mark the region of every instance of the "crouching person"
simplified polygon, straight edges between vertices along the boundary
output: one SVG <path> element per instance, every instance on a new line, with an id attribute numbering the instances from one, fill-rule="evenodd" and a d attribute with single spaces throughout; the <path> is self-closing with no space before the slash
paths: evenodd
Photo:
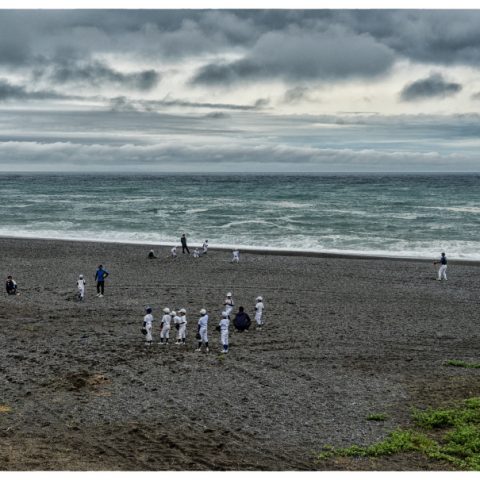
<path id="1" fill-rule="evenodd" d="M 8 295 L 17 295 L 17 284 L 10 274 L 7 278 L 6 283 L 6 291 Z"/>

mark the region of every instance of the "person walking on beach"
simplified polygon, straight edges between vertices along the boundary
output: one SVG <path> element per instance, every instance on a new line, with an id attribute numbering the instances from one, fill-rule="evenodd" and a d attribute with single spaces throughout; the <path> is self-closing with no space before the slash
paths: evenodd
<path id="1" fill-rule="evenodd" d="M 224 310 L 227 314 L 227 316 L 229 316 L 234 307 L 234 303 L 231 292 L 228 292 L 226 296 L 226 298 L 224 302 Z"/>
<path id="2" fill-rule="evenodd" d="M 220 353 L 224 354 L 228 353 L 229 345 L 229 327 L 230 321 L 227 312 L 222 312 L 222 317 L 217 328 L 220 332 L 220 339 L 223 350 Z"/>
<path id="3" fill-rule="evenodd" d="M 170 309 L 167 307 L 163 309 L 164 314 L 161 321 L 161 325 L 160 344 L 163 345 L 167 345 L 169 340 L 169 336 L 170 328 L 172 317 L 170 313 Z"/>
<path id="4" fill-rule="evenodd" d="M 185 345 L 186 339 L 186 326 L 187 328 L 186 310 L 183 308 L 179 310 L 179 315 L 177 323 L 176 328 L 178 325 L 177 340 L 176 344 L 180 344 Z"/>
<path id="5" fill-rule="evenodd" d="M 255 313 L 255 320 L 257 324 L 257 329 L 261 329 L 264 323 L 263 318 L 262 320 L 263 312 L 264 308 L 263 297 L 259 296 L 256 298 Z"/>
<path id="6" fill-rule="evenodd" d="M 201 316 L 198 321 L 198 332 L 196 336 L 198 343 L 198 348 L 194 351 L 199 352 L 201 351 L 202 344 L 204 344 L 206 353 L 210 352 L 209 351 L 208 340 L 208 315 L 205 309 L 203 307 L 199 312 Z"/>
<path id="7" fill-rule="evenodd" d="M 103 297 L 104 295 L 104 291 L 105 279 L 109 276 L 109 272 L 105 270 L 101 264 L 100 264 L 96 272 L 95 276 L 95 280 L 97 283 L 97 287 L 96 285 L 97 291 L 97 297 Z"/>
<path id="8" fill-rule="evenodd" d="M 77 285 L 79 300 L 82 301 L 84 300 L 85 294 L 85 287 L 86 283 L 83 274 L 80 274 L 78 279 L 77 281 Z"/>
<path id="9" fill-rule="evenodd" d="M 446 281 L 447 279 L 447 273 L 446 275 L 447 267 L 447 261 L 446 254 L 442 251 L 440 261 L 433 261 L 434 265 L 439 264 L 440 264 L 440 267 L 438 271 L 438 276 L 437 280 L 441 282 L 442 279 Z"/>
<path id="10" fill-rule="evenodd" d="M 17 295 L 17 284 L 15 280 L 13 279 L 11 275 L 10 274 L 7 278 L 6 283 L 6 291 L 8 295 Z"/>
<path id="11" fill-rule="evenodd" d="M 208 253 L 208 249 L 209 245 L 208 244 L 208 240 L 204 240 L 206 241 L 204 242 L 202 247 L 203 249 L 203 255 L 206 255 Z"/>
<path id="12" fill-rule="evenodd" d="M 246 330 L 248 331 L 249 328 L 251 324 L 251 320 L 249 316 L 245 311 L 244 313 L 244 307 L 240 305 L 239 310 L 234 319 L 234 325 L 237 331 L 242 332 Z"/>
<path id="13" fill-rule="evenodd" d="M 238 249 L 236 249 L 232 251 L 232 252 L 233 257 L 232 258 L 231 263 L 235 263 L 233 262 L 239 263 L 240 260 L 239 255 L 240 253 Z"/>
<path id="14" fill-rule="evenodd" d="M 151 346 L 153 340 L 152 333 L 152 325 L 153 321 L 152 308 L 147 306 L 145 310 L 146 314 L 144 317 L 143 322 L 142 332 L 145 336 L 145 344 L 149 346 Z"/>
<path id="15" fill-rule="evenodd" d="M 190 253 L 190 252 L 188 248 L 187 243 L 186 235 L 184 234 L 182 234 L 181 239 L 182 250 L 182 254 L 184 254 L 186 250 L 189 255 Z"/>

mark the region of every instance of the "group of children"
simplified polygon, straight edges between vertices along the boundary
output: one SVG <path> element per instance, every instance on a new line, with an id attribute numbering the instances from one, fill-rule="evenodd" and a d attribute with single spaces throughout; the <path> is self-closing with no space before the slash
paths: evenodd
<path id="1" fill-rule="evenodd" d="M 166 346 L 169 342 L 171 325 L 177 330 L 176 340 L 175 345 L 186 345 L 187 325 L 186 310 L 182 308 L 177 312 L 165 307 L 163 310 L 163 315 L 160 324 L 160 345 Z M 221 353 L 226 354 L 229 350 L 229 331 L 231 318 L 230 317 L 234 307 L 234 303 L 231 292 L 228 292 L 224 302 L 220 320 L 216 328 L 220 333 L 220 340 L 222 347 Z M 202 345 L 205 349 L 205 352 L 209 353 L 208 329 L 209 315 L 204 307 L 199 312 L 200 316 L 197 322 L 197 329 L 196 338 L 198 342 L 197 352 L 202 351 Z M 154 320 L 151 307 L 146 307 L 146 313 L 143 319 L 143 325 L 141 331 L 145 337 L 145 341 L 146 345 L 151 346 L 153 342 L 153 338 L 152 333 Z M 257 323 L 257 329 L 261 329 L 264 323 L 263 316 L 264 305 L 263 298 L 260 296 L 256 298 L 255 313 L 255 319 Z M 245 316 L 248 317 L 241 306 L 234 320 L 234 325 L 238 331 L 248 330 L 250 325 L 243 322 Z"/>
<path id="2" fill-rule="evenodd" d="M 205 240 L 200 250 L 199 248 L 195 248 L 192 254 L 193 258 L 198 258 L 208 253 L 209 243 L 208 245 L 208 240 Z M 232 252 L 232 258 L 231 263 L 239 263 L 240 259 L 240 253 L 238 249 L 234 249 Z M 177 246 L 173 246 L 170 250 L 168 257 L 175 259 L 178 255 L 177 250 Z M 184 240 L 185 236 L 183 234 L 182 239 L 182 253 L 185 253 L 186 250 L 189 255 L 190 251 Z M 150 250 L 148 254 L 148 259 L 155 259 L 160 258 L 155 254 L 154 250 Z"/>

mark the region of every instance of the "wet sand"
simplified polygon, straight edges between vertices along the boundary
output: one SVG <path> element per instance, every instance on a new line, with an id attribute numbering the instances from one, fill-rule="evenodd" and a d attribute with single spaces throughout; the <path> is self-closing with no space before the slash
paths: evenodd
<path id="1" fill-rule="evenodd" d="M 430 261 L 257 253 L 241 253 L 241 264 L 230 264 L 231 253 L 214 249 L 198 260 L 180 253 L 176 261 L 166 257 L 170 248 L 160 247 L 161 259 L 147 260 L 148 246 L 2 238 L 0 242 L 0 263 L 4 278 L 11 273 L 19 284 L 19 296 L 0 295 L 0 346 L 2 387 L 0 400 L 0 470 L 278 470 L 355 469 L 413 470 L 449 468 L 409 454 L 371 462 L 357 459 L 315 463 L 315 455 L 326 443 L 337 447 L 377 442 L 395 427 L 408 425 L 410 408 L 442 404 L 480 394 L 480 371 L 446 366 L 443 362 L 452 359 L 478 362 L 480 267 L 477 263 L 449 262 L 449 282 L 436 282 L 436 270 Z M 252 318 L 256 295 L 264 295 L 266 327 L 241 334 L 230 330 L 230 354 L 220 355 L 219 334 L 215 330 L 227 290 L 233 291 L 236 306 L 243 305 Z M 161 308 L 187 308 L 188 328 L 187 347 L 158 345 Z M 196 320 L 202 306 L 210 312 L 210 354 L 195 353 Z M 155 345 L 146 348 L 140 330 L 146 304 L 153 307 Z M 94 273 L 100 262 L 110 271 L 104 298 L 95 298 Z M 81 272 L 87 280 L 86 302 L 75 301 L 77 275 Z M 381 412 L 389 415 L 387 422 L 368 422 L 367 415 Z"/>

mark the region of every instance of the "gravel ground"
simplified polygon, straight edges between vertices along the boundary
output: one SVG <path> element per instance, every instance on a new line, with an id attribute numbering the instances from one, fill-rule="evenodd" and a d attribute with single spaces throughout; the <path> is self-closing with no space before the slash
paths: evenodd
<path id="1" fill-rule="evenodd" d="M 167 257 L 168 248 L 160 248 L 161 259 L 147 260 L 149 246 L 14 239 L 0 239 L 0 262 L 4 277 L 11 273 L 19 284 L 20 296 L 0 295 L 0 349 L 2 385 L 0 407 L 0 470 L 277 470 L 354 469 L 410 470 L 449 468 L 409 454 L 371 462 L 357 459 L 316 463 L 315 456 L 326 443 L 336 447 L 371 443 L 384 438 L 394 427 L 408 425 L 410 408 L 437 405 L 480 394 L 480 371 L 444 366 L 448 358 L 478 362 L 480 265 L 450 261 L 448 282 L 437 282 L 431 261 L 242 253 L 241 264 L 230 264 L 230 252 L 212 250 L 199 260 L 182 254 L 175 261 Z M 264 295 L 266 328 L 230 334 L 230 354 L 221 356 L 217 326 L 226 291 L 232 290 L 236 306 L 243 305 L 252 318 L 256 295 Z M 163 307 L 186 308 L 189 322 L 187 346 L 159 346 L 159 320 Z M 196 323 L 202 306 L 210 313 L 210 354 L 196 353 Z M 153 306 L 155 344 L 146 348 L 140 330 L 146 305 Z M 96 298 L 93 277 L 99 262 L 110 271 L 104 298 Z M 87 281 L 86 302 L 75 301 L 77 274 L 84 273 Z M 385 423 L 365 420 L 370 413 L 388 413 Z"/>

